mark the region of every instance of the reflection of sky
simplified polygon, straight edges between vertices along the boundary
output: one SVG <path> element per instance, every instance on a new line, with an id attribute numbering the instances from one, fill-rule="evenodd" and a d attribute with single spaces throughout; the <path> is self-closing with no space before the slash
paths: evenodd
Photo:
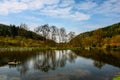
<path id="1" fill-rule="evenodd" d="M 13 77 L 9 78 L 5 75 L 0 75 L 0 80 L 22 80 L 18 77 Z"/>
<path id="2" fill-rule="evenodd" d="M 60 54 L 66 55 L 64 57 L 68 57 L 65 60 L 65 66 L 59 67 L 61 66 L 56 66 L 58 67 L 54 70 L 50 70 L 47 72 L 42 72 L 42 71 L 35 68 L 34 64 L 36 60 L 40 60 L 44 58 L 44 55 L 33 57 L 26 61 L 27 62 L 23 63 L 28 65 L 23 65 L 19 66 L 21 68 L 22 66 L 24 70 L 24 67 L 27 68 L 28 71 L 23 75 L 22 76 L 19 70 L 18 72 L 18 66 L 15 67 L 11 67 L 7 66 L 0 67 L 0 80 L 63 80 L 61 79 L 66 80 L 80 80 L 80 79 L 84 80 L 88 79 L 86 80 L 111 80 L 109 79 L 113 77 L 113 75 L 114 75 L 119 72 L 120 72 L 120 69 L 113 66 L 107 64 L 102 66 L 102 68 L 97 68 L 94 64 L 95 61 L 91 59 L 86 58 L 78 56 L 77 55 L 73 53 L 70 51 L 66 51 L 67 53 L 64 52 L 63 54 L 61 51 L 59 55 L 59 51 L 56 51 L 55 56 L 56 57 L 55 60 L 58 60 L 60 58 L 61 62 L 63 58 L 63 57 L 58 57 L 60 56 Z M 69 62 L 68 58 L 72 55 L 70 54 L 75 55 L 78 57 L 73 58 L 74 60 L 74 62 Z M 108 73 L 110 74 L 107 74 Z"/>

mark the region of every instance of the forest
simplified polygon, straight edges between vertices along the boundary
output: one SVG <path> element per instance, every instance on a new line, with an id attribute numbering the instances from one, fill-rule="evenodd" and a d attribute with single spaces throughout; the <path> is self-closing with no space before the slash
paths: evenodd
<path id="1" fill-rule="evenodd" d="M 78 35 L 69 42 L 69 44 L 71 47 L 75 47 L 90 48 L 96 48 L 111 49 L 120 49 L 120 23 L 117 23 L 106 27 L 100 28 L 96 30 L 91 31 L 83 33 Z"/>
<path id="2" fill-rule="evenodd" d="M 112 49 L 120 49 L 120 23 L 117 23 L 103 28 L 101 28 L 91 31 L 79 34 L 80 35 L 75 36 L 75 32 L 70 31 L 70 32 L 66 33 L 68 32 L 62 27 L 63 28 L 58 28 L 55 26 L 50 26 L 47 24 L 39 26 L 34 28 L 34 31 L 31 31 L 29 30 L 27 25 L 26 24 L 22 24 L 19 26 L 11 25 L 7 26 L 9 25 L 0 24 L 0 47 L 49 47 L 66 48 L 79 48 L 88 49 L 95 48 Z"/>
<path id="3" fill-rule="evenodd" d="M 20 26 L 12 25 L 11 24 L 9 25 L 0 24 L 0 46 L 3 47 L 59 47 L 57 46 L 62 47 L 64 47 L 66 43 L 66 46 L 68 42 L 74 37 L 75 37 L 75 32 L 72 32 L 72 31 L 68 33 L 66 32 L 65 28 L 58 28 L 55 26 L 50 26 L 47 24 L 39 26 L 34 29 L 34 31 L 29 30 L 27 25 L 25 24 L 20 24 Z"/>

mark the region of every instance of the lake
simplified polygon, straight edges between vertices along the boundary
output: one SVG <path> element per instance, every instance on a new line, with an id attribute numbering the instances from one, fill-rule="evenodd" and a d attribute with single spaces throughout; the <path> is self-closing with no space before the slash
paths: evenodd
<path id="1" fill-rule="evenodd" d="M 0 80 L 112 80 L 114 76 L 120 73 L 120 52 L 118 51 L 103 51 L 99 50 L 89 51 L 82 51 L 76 50 L 78 51 L 64 50 L 48 50 L 44 51 L 20 51 L 0 51 Z M 21 62 L 21 64 L 13 65 L 8 65 L 8 62 L 12 61 L 15 59 Z"/>

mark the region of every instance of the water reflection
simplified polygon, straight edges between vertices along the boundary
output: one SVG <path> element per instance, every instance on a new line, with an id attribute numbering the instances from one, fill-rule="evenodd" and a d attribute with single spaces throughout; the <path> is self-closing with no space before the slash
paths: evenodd
<path id="1" fill-rule="evenodd" d="M 67 61 L 71 63 L 74 62 L 77 56 L 77 55 L 74 54 L 70 51 L 62 50 L 64 51 L 55 51 L 43 52 L 41 53 L 35 58 L 34 63 L 34 68 L 37 69 L 42 70 L 40 71 L 48 72 L 50 70 L 54 70 L 59 67 L 64 67 Z"/>
<path id="2" fill-rule="evenodd" d="M 105 51 L 107 50 L 103 51 L 101 50 L 97 51 L 99 50 L 87 51 L 78 51 L 80 50 L 74 51 L 75 55 L 76 53 L 77 55 L 78 56 L 91 59 L 95 62 L 93 63 L 95 67 L 99 68 L 100 70 L 105 64 L 109 64 L 120 68 L 120 56 L 119 51 Z"/>
<path id="3" fill-rule="evenodd" d="M 10 52 L 9 54 L 7 53 L 1 53 L 0 56 L 1 59 L 0 64 L 1 66 L 7 64 L 8 61 L 13 61 L 11 60 L 16 59 L 22 62 L 22 64 L 20 65 L 9 65 L 9 68 L 16 67 L 17 67 L 17 70 L 22 74 L 24 74 L 31 68 L 37 69 L 44 72 L 48 72 L 50 70 L 54 70 L 58 68 L 59 67 L 64 67 L 67 62 L 72 63 L 74 63 L 76 58 L 77 58 L 77 55 L 72 53 L 70 50 L 59 50 L 61 51 L 55 50 L 49 50 L 51 51 L 46 51 L 34 52 L 36 53 L 32 52 L 28 52 L 24 53 L 20 52 L 17 53 L 13 52 L 14 53 Z"/>
<path id="4" fill-rule="evenodd" d="M 105 65 L 105 63 L 101 61 L 94 60 L 94 63 L 93 63 L 95 67 L 96 67 L 100 69 Z"/>
<path id="5" fill-rule="evenodd" d="M 47 50 L 49 51 L 29 52 L 0 52 L 0 80 L 7 80 L 9 77 L 9 80 L 49 80 L 62 80 L 60 79 L 67 80 L 81 80 L 79 79 L 86 80 L 111 80 L 111 79 L 116 72 L 119 72 L 120 64 L 120 56 L 119 52 L 105 51 L 82 51 L 76 50 L 78 51 L 64 50 Z M 15 59 L 16 59 L 20 61 L 22 63 L 18 65 L 10 65 L 6 64 L 10 61 L 12 61 Z M 109 70 L 110 74 L 106 74 Z M 112 66 L 112 67 L 110 66 L 111 64 Z M 104 66 L 107 65 L 106 67 Z M 119 68 L 116 68 L 117 67 Z"/>
<path id="6" fill-rule="evenodd" d="M 21 73 L 25 73 L 31 66 L 35 69 L 37 69 L 41 71 L 48 72 L 50 70 L 54 70 L 58 67 L 64 67 L 67 62 L 72 63 L 74 63 L 76 59 L 78 56 L 92 59 L 94 61 L 93 64 L 96 67 L 100 69 L 106 64 L 110 64 L 112 65 L 120 68 L 120 56 L 119 52 L 115 52 L 101 51 L 102 50 L 98 51 L 82 51 L 76 50 L 78 51 L 62 50 L 50 50 L 48 51 L 31 52 L 3 52 L 5 53 L 0 52 L 0 66 L 6 65 L 8 62 L 14 60 L 12 59 L 16 59 L 22 62 L 22 64 L 21 65 L 17 65 L 21 68 L 17 70 L 21 72 Z M 9 65 L 9 68 L 14 67 L 16 67 L 16 65 L 13 65 Z"/>

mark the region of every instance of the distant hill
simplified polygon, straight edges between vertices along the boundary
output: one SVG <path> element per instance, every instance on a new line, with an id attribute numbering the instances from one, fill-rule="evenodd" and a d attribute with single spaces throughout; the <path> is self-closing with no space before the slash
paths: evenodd
<path id="1" fill-rule="evenodd" d="M 45 39 L 45 38 L 39 35 L 34 32 L 27 30 L 22 27 L 13 25 L 7 26 L 9 25 L 0 24 L 0 36 L 2 36 L 7 37 L 5 36 L 14 37 L 19 36 L 27 38 L 30 38 L 36 40 L 41 40 L 41 41 Z"/>
<path id="2" fill-rule="evenodd" d="M 53 46 L 51 45 L 56 43 L 52 40 L 47 39 L 43 37 L 40 35 L 39 35 L 32 31 L 26 29 L 24 25 L 23 26 L 19 26 L 11 25 L 0 24 L 0 45 L 1 47 L 6 46 L 23 46 L 24 47 L 31 46 L 35 47 L 35 46 L 39 47 L 44 46 Z"/>
<path id="3" fill-rule="evenodd" d="M 69 42 L 69 43 L 71 46 L 72 47 L 100 47 L 104 48 L 115 47 L 119 47 L 120 45 L 120 23 L 117 23 L 103 28 L 99 28 L 99 29 L 83 33 L 82 33 L 78 35 Z"/>

